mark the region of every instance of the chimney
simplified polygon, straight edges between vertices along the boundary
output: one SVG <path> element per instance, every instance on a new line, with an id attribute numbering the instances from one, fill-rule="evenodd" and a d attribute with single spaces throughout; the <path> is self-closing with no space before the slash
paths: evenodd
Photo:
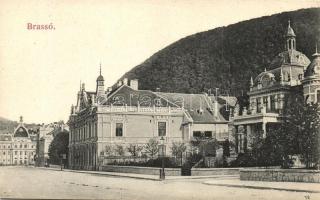
<path id="1" fill-rule="evenodd" d="M 121 84 L 123 84 L 121 80 L 119 82 L 118 80 L 117 86 L 119 87 L 123 85 Z"/>
<path id="2" fill-rule="evenodd" d="M 217 117 L 218 115 L 218 103 L 217 98 L 214 103 L 214 116 Z"/>
<path id="3" fill-rule="evenodd" d="M 130 87 L 135 90 L 138 90 L 138 79 L 134 79 L 130 81 Z"/>
<path id="4" fill-rule="evenodd" d="M 128 78 L 124 78 L 123 81 L 123 85 L 128 85 Z"/>

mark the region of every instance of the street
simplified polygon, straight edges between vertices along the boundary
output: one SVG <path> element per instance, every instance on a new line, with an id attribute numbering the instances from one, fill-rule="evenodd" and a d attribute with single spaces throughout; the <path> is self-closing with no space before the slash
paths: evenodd
<path id="1" fill-rule="evenodd" d="M 204 182 L 213 179 L 182 179 L 161 181 L 141 180 L 131 178 L 117 177 L 112 177 L 90 174 L 61 171 L 52 170 L 29 167 L 0 167 L 0 198 L 27 198 L 32 199 L 39 198 L 43 199 L 47 198 L 56 199 L 132 199 L 227 199 L 285 199 L 297 199 L 301 200 L 308 199 L 319 199 L 319 194 L 314 193 L 310 194 L 303 192 L 294 192 L 271 190 L 265 190 L 216 186 L 203 184 Z"/>

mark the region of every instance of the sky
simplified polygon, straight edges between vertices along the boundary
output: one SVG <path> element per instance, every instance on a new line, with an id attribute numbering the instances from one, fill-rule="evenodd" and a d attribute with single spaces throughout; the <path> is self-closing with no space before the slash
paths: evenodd
<path id="1" fill-rule="evenodd" d="M 120 0 L 98 1 L 71 0 L 67 1 L 0 0 L 0 116 L 12 120 L 18 120 L 22 114 L 26 123 L 49 123 L 61 120 L 67 121 L 69 116 L 72 104 L 76 104 L 76 94 L 79 89 L 80 81 L 86 83 L 86 89 L 94 91 L 96 78 L 99 74 L 99 65 L 101 64 L 106 87 L 110 86 L 116 82 L 123 74 L 144 61 L 158 51 L 176 41 L 189 35 L 246 20 L 282 12 L 312 7 L 320 7 L 320 0 L 271 0 L 267 1 L 237 0 L 230 1 L 218 0 L 184 0 L 166 1 L 143 0 L 125 1 Z M 31 30 L 27 28 L 28 23 L 36 25 L 48 25 L 53 24 L 55 30 Z"/>

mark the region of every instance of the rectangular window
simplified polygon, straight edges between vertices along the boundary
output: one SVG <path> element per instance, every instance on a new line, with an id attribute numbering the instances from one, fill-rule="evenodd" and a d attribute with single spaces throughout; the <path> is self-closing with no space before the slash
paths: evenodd
<path id="1" fill-rule="evenodd" d="M 97 137 L 97 129 L 98 131 L 97 127 L 97 123 L 95 123 L 94 132 L 94 136 Z"/>
<path id="2" fill-rule="evenodd" d="M 257 109 L 256 107 L 257 113 L 260 113 L 261 111 L 261 98 L 257 98 L 256 100 L 257 104 L 256 102 Z"/>
<path id="3" fill-rule="evenodd" d="M 27 145 L 24 145 L 24 148 L 27 148 Z"/>
<path id="4" fill-rule="evenodd" d="M 320 90 L 317 90 L 317 102 L 320 103 Z"/>
<path id="5" fill-rule="evenodd" d="M 116 136 L 119 137 L 123 136 L 123 123 L 116 123 Z"/>
<path id="6" fill-rule="evenodd" d="M 166 122 L 158 122 L 158 135 L 161 136 L 166 136 Z"/>
<path id="7" fill-rule="evenodd" d="M 193 137 L 201 137 L 201 132 L 199 131 L 193 131 Z"/>
<path id="8" fill-rule="evenodd" d="M 264 108 L 268 108 L 268 97 L 263 97 L 263 100 Z"/>
<path id="9" fill-rule="evenodd" d="M 212 138 L 212 131 L 205 131 L 204 133 L 206 138 Z"/>
<path id="10" fill-rule="evenodd" d="M 15 155 L 17 155 L 17 151 L 15 151 Z"/>
<path id="11" fill-rule="evenodd" d="M 272 95 L 270 98 L 270 107 L 271 111 L 275 111 L 276 110 L 275 105 L 276 101 L 275 100 L 275 95 Z"/>

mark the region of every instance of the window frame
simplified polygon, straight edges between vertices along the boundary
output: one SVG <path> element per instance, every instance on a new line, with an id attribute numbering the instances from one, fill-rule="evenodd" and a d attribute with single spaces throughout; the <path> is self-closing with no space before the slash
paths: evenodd
<path id="1" fill-rule="evenodd" d="M 165 121 L 159 121 L 157 122 L 157 126 L 158 136 L 161 137 L 166 137 L 167 135 L 167 122 Z M 160 125 L 160 124 L 162 124 L 161 128 Z M 164 129 L 164 133 L 163 135 L 163 131 Z"/>
<path id="2" fill-rule="evenodd" d="M 115 125 L 115 136 L 118 137 L 123 137 L 124 135 L 124 123 L 122 122 L 116 122 Z M 121 125 L 121 127 L 118 127 L 118 125 Z M 121 130 L 120 134 L 118 131 L 120 131 Z"/>

